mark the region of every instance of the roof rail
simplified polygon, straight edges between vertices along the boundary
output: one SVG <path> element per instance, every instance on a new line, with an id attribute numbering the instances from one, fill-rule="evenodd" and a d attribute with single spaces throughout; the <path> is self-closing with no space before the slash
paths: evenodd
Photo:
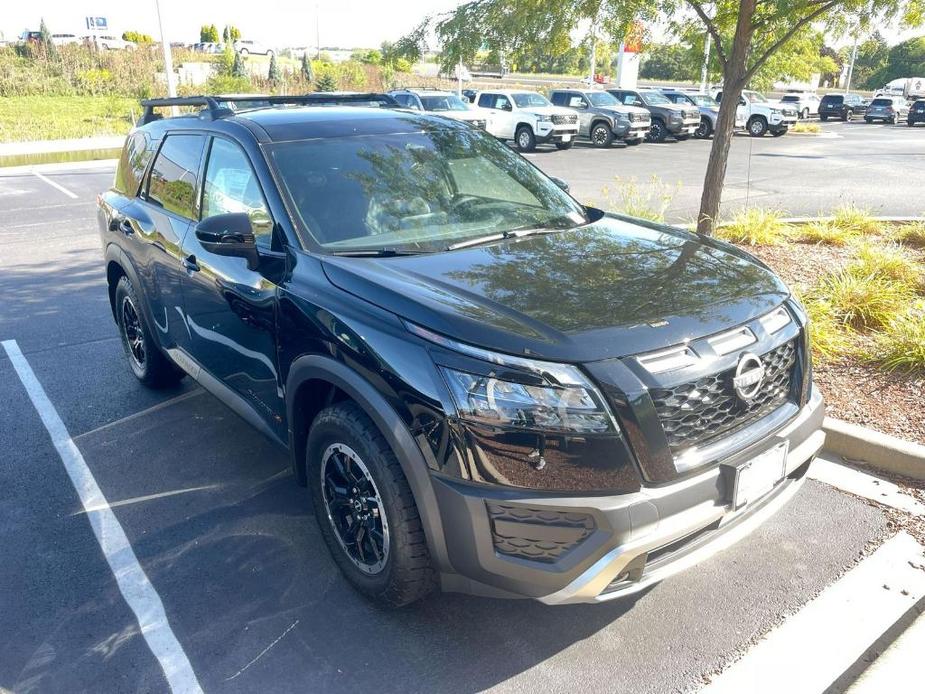
<path id="1" fill-rule="evenodd" d="M 143 113 L 137 124 L 140 126 L 162 118 L 153 111 L 156 107 L 203 106 L 197 117 L 215 119 L 232 116 L 238 111 L 287 105 L 342 106 L 348 105 L 375 106 L 386 108 L 401 106 L 392 96 L 384 93 L 368 92 L 315 92 L 302 95 L 268 95 L 250 94 L 201 96 L 142 99 Z"/>

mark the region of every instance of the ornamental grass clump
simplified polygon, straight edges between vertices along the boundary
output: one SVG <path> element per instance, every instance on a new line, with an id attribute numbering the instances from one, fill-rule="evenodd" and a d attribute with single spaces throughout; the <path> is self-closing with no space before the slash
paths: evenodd
<path id="1" fill-rule="evenodd" d="M 820 361 L 831 361 L 847 355 L 851 351 L 852 340 L 844 325 L 837 319 L 831 304 L 824 300 L 804 300 L 804 306 L 809 317 L 809 336 L 814 358 Z"/>
<path id="2" fill-rule="evenodd" d="M 913 260 L 902 246 L 897 244 L 876 245 L 870 244 L 863 244 L 858 249 L 855 259 L 848 264 L 846 270 L 858 276 L 866 276 L 873 275 L 908 286 L 911 290 L 916 291 L 921 289 L 925 280 L 925 267 Z"/>
<path id="3" fill-rule="evenodd" d="M 917 248 L 925 248 L 925 221 L 917 221 L 900 225 L 895 228 L 891 236 L 894 241 L 905 245 Z"/>
<path id="4" fill-rule="evenodd" d="M 858 236 L 865 236 L 878 235 L 881 231 L 881 223 L 866 210 L 853 204 L 846 204 L 836 210 L 831 223 L 849 235 Z"/>
<path id="5" fill-rule="evenodd" d="M 895 317 L 882 332 L 876 335 L 869 357 L 888 371 L 919 372 L 925 371 L 925 302 L 920 302 L 915 307 Z"/>
<path id="6" fill-rule="evenodd" d="M 798 242 L 821 245 L 840 246 L 844 246 L 855 239 L 855 235 L 837 226 L 828 220 L 818 220 L 800 226 L 797 236 Z"/>
<path id="7" fill-rule="evenodd" d="M 753 246 L 778 245 L 792 237 L 793 226 L 783 220 L 782 214 L 778 211 L 758 208 L 750 208 L 741 211 L 729 222 L 718 227 L 715 233 L 716 237 L 729 242 Z"/>
<path id="8" fill-rule="evenodd" d="M 914 298 L 914 290 L 907 284 L 890 279 L 880 274 L 859 274 L 855 271 L 846 268 L 824 276 L 809 294 L 809 300 L 827 302 L 830 306 L 833 319 L 842 324 L 860 330 L 880 328 L 889 324 Z"/>

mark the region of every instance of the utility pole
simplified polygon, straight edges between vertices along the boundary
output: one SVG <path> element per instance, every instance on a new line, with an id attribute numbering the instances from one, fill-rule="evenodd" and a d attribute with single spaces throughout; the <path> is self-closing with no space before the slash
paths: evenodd
<path id="1" fill-rule="evenodd" d="M 168 97 L 174 98 L 177 94 L 177 90 L 176 79 L 173 71 L 171 45 L 168 38 L 164 30 L 164 26 L 159 4 L 159 0 L 155 0 L 156 11 L 157 11 L 160 36 L 164 59 L 168 93 Z M 174 115 L 176 115 L 176 107 L 173 107 Z"/>
<path id="2" fill-rule="evenodd" d="M 854 67 L 857 55 L 858 47 L 858 41 L 860 30 L 860 25 L 859 25 L 854 37 L 852 52 L 845 85 L 845 93 L 847 94 L 850 90 Z"/>
<path id="3" fill-rule="evenodd" d="M 707 32 L 706 37 L 703 62 L 701 74 L 701 82 L 700 91 L 705 94 L 708 93 L 709 65 L 711 46 L 711 34 Z"/>
<path id="4" fill-rule="evenodd" d="M 316 59 L 320 60 L 321 51 L 320 42 L 320 4 L 316 3 Z"/>

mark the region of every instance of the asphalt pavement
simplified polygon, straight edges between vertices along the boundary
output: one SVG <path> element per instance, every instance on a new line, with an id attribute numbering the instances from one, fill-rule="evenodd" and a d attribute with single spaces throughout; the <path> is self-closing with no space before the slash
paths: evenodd
<path id="1" fill-rule="evenodd" d="M 0 171 L 0 340 L 16 342 L 123 530 L 203 691 L 605 691 L 660 692 L 696 689 L 707 675 L 739 656 L 752 641 L 831 584 L 887 532 L 881 510 L 825 484 L 809 480 L 791 504 L 747 540 L 634 598 L 598 605 L 550 607 L 534 603 L 439 594 L 401 611 L 377 610 L 342 581 L 316 529 L 307 494 L 293 482 L 284 455 L 189 380 L 173 390 L 152 392 L 136 384 L 125 361 L 109 309 L 95 215 L 95 199 L 112 181 L 111 164 L 65 169 Z M 168 691 L 168 682 L 94 535 L 90 517 L 10 359 L 0 350 L 0 576 L 0 691 Z M 912 159 L 899 150 L 925 152 L 925 133 L 875 127 L 860 141 L 893 154 L 866 163 L 850 151 L 855 125 L 827 125 L 839 138 L 736 139 L 729 178 L 736 189 L 744 154 L 752 149 L 752 180 L 778 180 L 775 200 L 807 200 L 794 214 L 822 208 L 832 194 L 828 187 L 812 203 L 807 189 L 825 167 L 813 157 L 832 145 L 831 171 L 878 170 L 864 177 L 877 206 L 906 202 L 890 214 L 912 213 L 916 201 Z M 618 172 L 645 181 L 654 172 L 686 177 L 672 214 L 681 215 L 705 163 L 707 142 L 687 142 L 627 149 L 538 153 L 532 161 L 571 182 L 577 195 L 603 186 Z"/>

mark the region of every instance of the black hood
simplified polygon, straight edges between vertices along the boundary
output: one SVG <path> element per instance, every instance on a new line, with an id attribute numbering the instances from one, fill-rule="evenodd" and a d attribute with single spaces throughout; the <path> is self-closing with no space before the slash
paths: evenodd
<path id="1" fill-rule="evenodd" d="M 575 230 L 503 241 L 495 244 L 440 253 L 378 259 L 326 257 L 323 264 L 329 280 L 338 287 L 413 322 L 463 342 L 506 353 L 567 362 L 588 362 L 663 348 L 741 324 L 778 306 L 789 296 L 785 285 L 771 272 L 748 255 L 728 245 L 668 227 L 608 216 Z"/>

